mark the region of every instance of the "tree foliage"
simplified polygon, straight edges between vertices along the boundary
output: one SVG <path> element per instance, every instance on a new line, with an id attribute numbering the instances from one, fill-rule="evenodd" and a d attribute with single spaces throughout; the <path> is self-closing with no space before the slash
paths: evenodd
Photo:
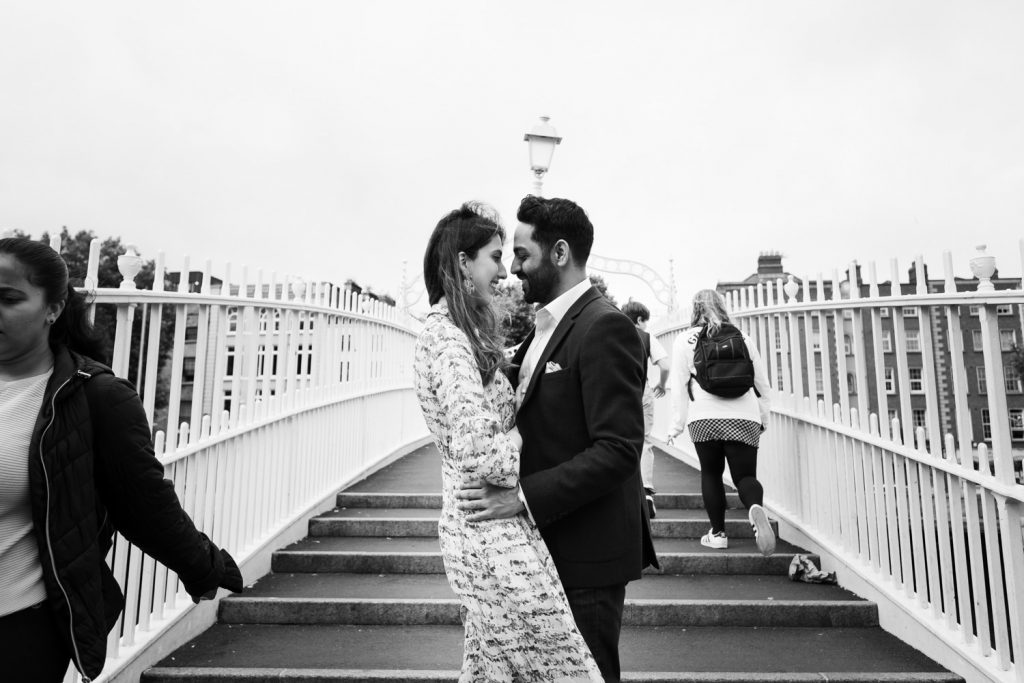
<path id="1" fill-rule="evenodd" d="M 79 231 L 72 235 L 66 226 L 61 229 L 61 254 L 67 263 L 71 284 L 82 287 L 87 273 L 90 246 L 95 234 L 91 231 Z M 155 407 L 154 424 L 165 418 L 169 394 L 168 380 L 161 371 L 170 357 L 173 341 L 174 316 L 173 307 L 164 307 L 162 312 L 158 360 L 158 381 L 155 390 Z M 117 258 L 127 250 L 119 237 L 110 237 L 100 243 L 97 283 L 97 288 L 118 288 L 123 278 L 117 267 Z M 95 312 L 94 327 L 101 336 L 106 357 L 97 360 L 107 363 L 111 362 L 116 326 L 116 307 L 111 304 L 97 304 Z M 145 367 L 140 365 L 140 343 L 143 332 L 143 319 L 149 315 L 141 305 L 135 312 L 129 354 L 128 379 L 134 382 L 140 377 L 140 370 L 145 371 Z M 139 289 L 152 289 L 155 272 L 155 261 L 147 260 L 134 280 Z M 40 240 L 48 242 L 51 235 L 45 231 Z M 164 273 L 164 285 L 167 289 L 172 284 Z M 139 385 L 140 394 L 145 388 Z"/>
<path id="2" fill-rule="evenodd" d="M 589 274 L 589 278 L 593 286 L 597 288 L 603 296 L 604 296 L 614 305 L 618 307 L 617 299 L 608 291 L 608 286 L 605 280 L 601 275 L 593 274 Z"/>
<path id="3" fill-rule="evenodd" d="M 494 301 L 498 312 L 500 328 L 506 340 L 506 346 L 514 346 L 522 342 L 534 326 L 535 313 L 533 305 L 526 302 L 524 298 L 520 281 L 504 281 L 498 285 L 498 293 Z"/>

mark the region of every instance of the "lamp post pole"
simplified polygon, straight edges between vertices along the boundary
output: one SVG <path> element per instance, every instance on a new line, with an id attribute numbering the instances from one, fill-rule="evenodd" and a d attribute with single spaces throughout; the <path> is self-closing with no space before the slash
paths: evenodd
<path id="1" fill-rule="evenodd" d="M 524 139 L 528 143 L 531 169 L 534 173 L 533 194 L 538 197 L 543 196 L 543 178 L 550 167 L 555 147 L 561 142 L 562 138 L 558 136 L 554 127 L 549 124 L 550 116 L 541 116 L 539 122 L 533 126 L 529 132 L 525 134 Z"/>

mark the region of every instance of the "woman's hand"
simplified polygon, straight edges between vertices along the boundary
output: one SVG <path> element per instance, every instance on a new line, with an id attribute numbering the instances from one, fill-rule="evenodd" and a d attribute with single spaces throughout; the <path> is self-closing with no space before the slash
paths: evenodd
<path id="1" fill-rule="evenodd" d="M 515 426 L 506 433 L 517 449 L 521 451 L 523 444 L 523 440 L 517 426 Z"/>

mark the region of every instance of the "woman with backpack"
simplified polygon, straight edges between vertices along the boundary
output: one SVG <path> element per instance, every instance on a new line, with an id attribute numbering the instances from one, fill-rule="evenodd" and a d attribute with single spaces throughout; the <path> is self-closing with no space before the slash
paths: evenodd
<path id="1" fill-rule="evenodd" d="M 765 366 L 756 348 L 744 334 L 731 324 L 722 298 L 715 290 L 698 291 L 693 298 L 691 328 L 676 340 L 673 350 L 672 369 L 676 411 L 670 435 L 675 436 L 687 428 L 700 462 L 703 500 L 712 528 L 701 539 L 701 545 L 721 550 L 728 547 L 725 525 L 726 495 L 722 478 L 726 462 L 742 503 L 747 509 L 758 549 L 766 557 L 774 552 L 775 536 L 763 505 L 763 487 L 756 477 L 757 453 L 761 433 L 765 430 L 769 413 L 769 385 Z"/>

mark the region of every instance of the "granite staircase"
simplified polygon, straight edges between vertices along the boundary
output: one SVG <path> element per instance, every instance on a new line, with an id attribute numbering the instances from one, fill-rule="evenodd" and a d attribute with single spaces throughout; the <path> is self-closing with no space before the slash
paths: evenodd
<path id="1" fill-rule="evenodd" d="M 463 644 L 458 604 L 444 576 L 435 528 L 440 508 L 440 459 L 434 447 L 425 447 L 338 494 L 336 509 L 310 520 L 308 538 L 274 553 L 272 571 L 239 596 L 223 599 L 217 624 L 142 675 L 145 683 L 222 683 L 242 681 L 262 683 L 457 682 Z M 780 540 L 775 556 L 764 558 L 757 552 L 744 511 L 731 508 L 727 520 L 730 549 L 713 551 L 700 545 L 699 538 L 709 526 L 701 504 L 699 473 L 660 452 L 656 464 L 658 516 L 652 524 L 663 573 L 651 573 L 628 586 L 620 650 L 625 680 L 651 683 L 769 681 L 777 682 L 963 681 L 879 627 L 876 606 L 836 586 L 789 582 L 786 571 L 797 548 Z"/>

